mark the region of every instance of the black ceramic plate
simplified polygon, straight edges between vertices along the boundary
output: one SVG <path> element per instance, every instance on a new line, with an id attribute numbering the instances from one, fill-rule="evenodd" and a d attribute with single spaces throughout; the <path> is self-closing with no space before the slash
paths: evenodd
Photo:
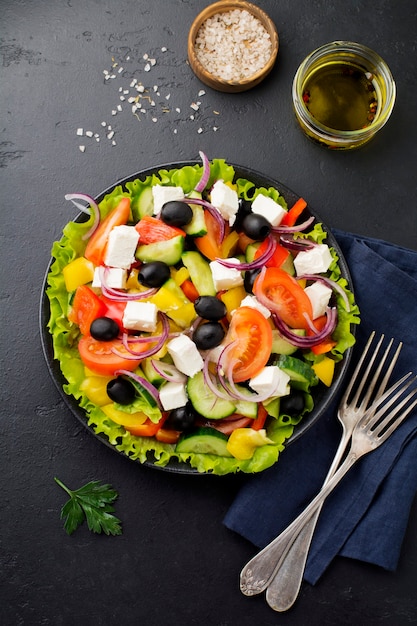
<path id="1" fill-rule="evenodd" d="M 60 393 L 66 405 L 80 422 L 97 438 L 120 455 L 127 456 L 115 448 L 104 435 L 95 433 L 92 427 L 88 425 L 85 411 L 80 408 L 75 398 L 64 393 L 63 387 L 67 382 L 61 372 L 59 362 L 54 359 L 52 338 L 47 327 L 50 315 L 49 300 L 45 293 L 49 271 L 53 261 L 52 258 L 45 275 L 44 283 L 42 287 L 40 307 L 40 332 L 43 350 L 50 374 Z M 286 442 L 286 446 L 294 442 L 306 432 L 322 415 L 330 404 L 337 393 L 344 379 L 351 357 L 351 348 L 345 354 L 343 360 L 336 364 L 334 379 L 330 389 L 323 386 L 315 388 L 313 394 L 315 405 L 314 410 L 305 416 L 301 422 L 295 428 L 292 437 Z M 280 182 L 253 170 L 239 166 L 234 166 L 236 178 L 244 178 L 254 183 L 256 187 L 273 187 L 277 189 L 290 207 L 300 197 Z M 134 174 L 115 183 L 101 193 L 96 199 L 98 203 L 118 185 L 124 186 L 128 182 L 138 179 L 144 180 L 148 176 L 162 169 L 169 170 L 197 164 L 196 160 L 176 163 L 163 164 Z M 317 214 L 309 207 L 310 212 L 314 215 L 317 221 L 322 223 L 324 229 L 327 233 L 327 243 L 335 249 L 339 257 L 339 264 L 343 276 L 348 282 L 352 291 L 352 284 L 348 267 L 335 238 Z M 203 475 L 189 465 L 172 460 L 164 467 L 157 466 L 150 458 L 144 465 L 165 471 L 178 473 Z M 81 214 L 75 220 L 79 221 L 85 219 L 85 215 Z"/>

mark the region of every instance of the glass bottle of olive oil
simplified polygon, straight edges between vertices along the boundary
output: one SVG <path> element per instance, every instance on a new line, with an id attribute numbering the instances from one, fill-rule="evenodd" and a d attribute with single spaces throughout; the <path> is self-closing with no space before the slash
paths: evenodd
<path id="1" fill-rule="evenodd" d="M 308 78 L 305 83 L 302 98 L 311 115 L 320 123 L 332 129 L 344 131 L 355 131 L 369 126 L 375 117 L 378 105 L 377 94 L 373 80 L 373 74 L 346 62 L 332 62 L 318 67 Z"/>

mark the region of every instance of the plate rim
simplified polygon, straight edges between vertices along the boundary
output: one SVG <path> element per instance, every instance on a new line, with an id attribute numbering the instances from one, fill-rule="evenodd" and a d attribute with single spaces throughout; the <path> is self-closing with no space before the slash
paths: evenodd
<path id="1" fill-rule="evenodd" d="M 51 255 L 42 283 L 39 311 L 39 325 L 42 350 L 49 373 L 58 391 L 66 406 L 70 411 L 95 438 L 126 459 L 142 466 L 166 472 L 188 475 L 197 475 L 201 476 L 216 475 L 211 472 L 201 472 L 187 464 L 173 459 L 165 466 L 156 465 L 155 460 L 149 459 L 144 462 L 130 457 L 110 443 L 107 437 L 100 433 L 96 433 L 88 423 L 85 410 L 80 407 L 74 396 L 65 393 L 63 386 L 68 383 L 61 370 L 59 361 L 53 356 L 53 340 L 48 328 L 50 313 L 50 303 L 46 293 L 49 273 L 54 259 Z M 336 380 L 329 389 L 324 389 L 324 399 L 317 410 L 313 409 L 294 429 L 294 433 L 285 443 L 285 449 L 293 444 L 313 426 L 323 415 L 333 401 L 338 392 L 348 370 L 354 346 L 350 346 L 346 351 L 342 360 L 337 363 Z M 236 178 L 245 178 L 257 186 L 267 186 L 276 188 L 289 205 L 301 197 L 298 194 L 275 178 L 248 167 L 224 161 L 234 169 Z M 118 186 L 124 187 L 127 183 L 137 179 L 142 179 L 161 170 L 168 170 L 177 169 L 188 166 L 201 165 L 201 161 L 195 160 L 187 160 L 160 164 L 138 171 L 118 180 L 99 193 L 94 199 L 98 204 L 108 194 Z M 315 210 L 309 206 L 309 211 L 322 226 L 327 235 L 327 243 L 336 250 L 339 258 L 338 262 L 343 276 L 348 282 L 350 291 L 355 296 L 350 270 L 339 245 L 331 230 Z M 356 325 L 351 324 L 351 332 L 355 337 Z M 80 212 L 73 221 L 78 221 L 84 214 Z M 231 475 L 241 475 L 241 471 Z"/>

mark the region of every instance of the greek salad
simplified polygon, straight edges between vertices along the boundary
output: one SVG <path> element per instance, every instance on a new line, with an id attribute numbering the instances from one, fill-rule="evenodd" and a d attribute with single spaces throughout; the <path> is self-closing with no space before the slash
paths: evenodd
<path id="1" fill-rule="evenodd" d="M 249 180 L 237 177 L 233 166 L 220 159 L 210 160 L 200 151 L 201 163 L 159 171 L 117 186 L 98 203 L 85 193 L 65 196 L 89 217 L 66 224 L 61 240 L 54 243 L 46 292 L 50 306 L 48 329 L 52 336 L 54 355 L 67 382 L 63 390 L 77 400 L 94 432 L 106 437 L 112 446 L 132 459 L 165 467 L 174 460 L 203 473 L 259 472 L 275 464 L 298 423 L 314 408 L 315 388 L 332 386 L 335 368 L 353 342 L 352 325 L 359 322 L 359 312 L 352 293 L 342 274 L 336 250 L 326 243 L 327 233 L 301 198 L 289 207 L 277 188 L 258 187 Z"/>

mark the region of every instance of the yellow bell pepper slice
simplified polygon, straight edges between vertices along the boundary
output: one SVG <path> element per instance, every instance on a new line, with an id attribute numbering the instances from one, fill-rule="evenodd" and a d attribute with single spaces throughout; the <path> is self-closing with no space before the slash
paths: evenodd
<path id="1" fill-rule="evenodd" d="M 236 250 L 239 239 L 239 235 L 236 231 L 232 231 L 225 237 L 221 245 L 222 255 L 223 258 L 227 258 L 233 255 Z"/>
<path id="2" fill-rule="evenodd" d="M 81 383 L 80 388 L 90 401 L 98 406 L 102 406 L 111 402 L 111 400 L 107 394 L 107 384 L 114 378 L 112 377 L 98 376 L 93 374 L 86 377 Z"/>
<path id="3" fill-rule="evenodd" d="M 176 270 L 173 268 L 171 268 L 171 274 L 176 284 L 179 286 L 186 280 L 190 277 L 190 275 L 189 270 L 185 267 L 181 267 L 180 269 Z"/>
<path id="4" fill-rule="evenodd" d="M 335 367 L 335 361 L 332 359 L 324 355 L 322 359 L 318 362 L 312 365 L 312 369 L 313 369 L 317 376 L 327 387 L 331 386 L 333 379 Z"/>
<path id="5" fill-rule="evenodd" d="M 100 408 L 111 420 L 118 424 L 128 427 L 134 427 L 145 423 L 148 417 L 142 412 L 128 413 L 120 410 L 115 407 L 114 403 L 105 405 Z"/>
<path id="6" fill-rule="evenodd" d="M 250 428 L 238 428 L 232 432 L 227 443 L 226 448 L 232 455 L 234 457 L 240 460 L 247 460 L 253 457 L 256 448 L 268 444 L 273 444 L 274 442 L 266 436 L 266 429 L 255 430 Z"/>
<path id="7" fill-rule="evenodd" d="M 226 291 L 220 295 L 220 299 L 224 302 L 227 310 L 227 314 L 229 319 L 232 311 L 238 308 L 245 297 L 247 295 L 244 285 L 232 288 Z"/>
<path id="8" fill-rule="evenodd" d="M 66 288 L 68 292 L 75 291 L 80 286 L 88 283 L 92 281 L 94 276 L 94 264 L 84 257 L 78 257 L 66 266 L 62 270 Z"/>

